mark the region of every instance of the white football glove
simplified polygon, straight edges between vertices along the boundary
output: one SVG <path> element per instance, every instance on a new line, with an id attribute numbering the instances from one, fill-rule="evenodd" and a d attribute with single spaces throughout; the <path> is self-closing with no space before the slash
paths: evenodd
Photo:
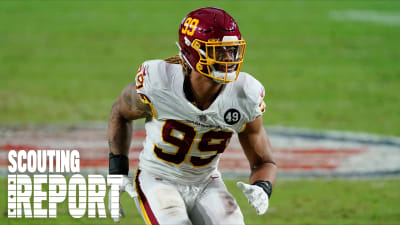
<path id="1" fill-rule="evenodd" d="M 134 198 L 138 196 L 137 195 L 134 185 L 132 183 L 130 178 L 126 175 L 124 175 L 122 184 L 120 187 L 120 199 L 123 192 L 127 192 L 128 193 L 130 197 Z M 119 216 L 117 217 L 113 217 L 111 218 L 115 221 L 113 222 L 119 222 L 121 217 L 122 219 L 125 215 L 121 205 L 121 203 L 119 203 L 120 207 Z M 109 190 L 108 199 L 108 208 L 110 212 L 111 210 L 111 195 L 110 193 L 111 189 Z"/>
<path id="2" fill-rule="evenodd" d="M 267 193 L 260 187 L 256 185 L 252 185 L 241 182 L 237 182 L 237 186 L 241 189 L 251 205 L 256 209 L 258 215 L 262 215 L 263 214 L 267 211 L 269 204 L 269 199 Z"/>

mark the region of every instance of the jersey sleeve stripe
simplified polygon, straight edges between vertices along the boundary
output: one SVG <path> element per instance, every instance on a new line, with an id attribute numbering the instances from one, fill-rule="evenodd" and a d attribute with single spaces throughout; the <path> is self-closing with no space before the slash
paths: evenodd
<path id="1" fill-rule="evenodd" d="M 139 95 L 140 100 L 144 103 L 149 105 L 151 109 L 154 120 L 155 119 L 157 118 L 157 114 L 155 109 L 149 98 L 144 94 L 140 93 L 138 93 Z"/>
<path id="2" fill-rule="evenodd" d="M 155 109 L 153 105 L 153 104 L 150 103 L 149 105 L 152 111 L 153 118 L 156 119 L 157 118 L 157 114 Z"/>

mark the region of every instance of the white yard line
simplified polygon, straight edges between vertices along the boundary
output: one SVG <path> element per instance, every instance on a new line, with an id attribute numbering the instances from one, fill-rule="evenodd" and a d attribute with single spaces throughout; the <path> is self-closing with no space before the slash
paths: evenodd
<path id="1" fill-rule="evenodd" d="M 396 13 L 392 12 L 382 12 L 370 10 L 346 10 L 344 11 L 330 11 L 329 16 L 333 19 L 339 21 L 350 21 L 363 22 L 372 23 L 389 26 L 400 26 L 400 12 Z"/>

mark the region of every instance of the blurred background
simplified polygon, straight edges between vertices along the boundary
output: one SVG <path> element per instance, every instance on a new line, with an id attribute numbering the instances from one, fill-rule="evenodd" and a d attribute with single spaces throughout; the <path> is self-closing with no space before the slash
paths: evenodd
<path id="1" fill-rule="evenodd" d="M 277 148 L 276 155 L 284 165 L 316 165 L 329 154 L 336 154 L 337 166 L 344 166 L 354 171 L 368 163 L 369 173 L 389 160 L 390 166 L 371 177 L 353 178 L 349 179 L 341 173 L 336 173 L 327 180 L 320 170 L 317 177 L 303 176 L 304 168 L 295 168 L 289 179 L 279 180 L 272 199 L 270 212 L 261 218 L 256 216 L 234 184 L 239 177 L 227 180 L 227 185 L 238 200 L 249 224 L 400 224 L 400 183 L 399 179 L 400 151 L 400 2 L 383 0 L 357 1 L 327 0 L 279 1 L 0 1 L 0 140 L 2 168 L 6 168 L 7 151 L 32 146 L 44 147 L 48 146 L 67 147 L 54 138 L 69 134 L 69 141 L 82 136 L 74 131 L 103 130 L 97 136 L 84 139 L 105 141 L 104 129 L 113 102 L 125 86 L 134 80 L 138 66 L 145 60 L 166 58 L 179 53 L 176 44 L 180 22 L 188 12 L 201 7 L 212 6 L 224 9 L 235 18 L 247 43 L 245 62 L 242 69 L 256 77 L 265 85 L 267 110 L 263 120 Z M 67 216 L 49 222 L 62 224 L 81 223 L 111 224 L 111 220 L 72 220 Z M 26 223 L 26 220 L 6 220 L 6 196 L 2 196 L 1 210 L 5 214 L 0 219 L 11 224 Z M 143 223 L 135 208 L 130 204 L 132 214 L 123 222 Z M 307 164 L 308 154 L 297 150 L 311 150 L 320 155 Z M 342 163 L 352 151 L 356 154 L 368 153 L 359 158 Z M 1 180 L 0 191 L 6 192 L 6 177 Z M 107 153 L 107 145 L 90 147 Z M 306 138 L 305 142 L 295 142 L 296 138 Z M 241 149 L 233 141 L 231 149 Z M 34 223 L 43 224 L 48 222 L 35 219 Z M 143 138 L 139 128 L 136 138 Z M 288 160 L 285 150 L 292 154 Z"/>
<path id="2" fill-rule="evenodd" d="M 107 120 L 111 104 L 123 87 L 133 80 L 138 66 L 145 60 L 166 58 L 179 52 L 176 45 L 178 27 L 184 16 L 193 9 L 210 5 L 223 8 L 235 17 L 248 44 L 243 71 L 247 71 L 261 81 L 266 86 L 268 111 L 264 119 L 266 124 L 325 129 L 348 130 L 393 135 L 400 135 L 399 79 L 400 73 L 400 34 L 399 1 L 223 1 L 211 2 L 149 1 L 2 1 L 0 6 L 0 77 L 1 115 L 0 120 L 1 124 L 100 121 Z"/>

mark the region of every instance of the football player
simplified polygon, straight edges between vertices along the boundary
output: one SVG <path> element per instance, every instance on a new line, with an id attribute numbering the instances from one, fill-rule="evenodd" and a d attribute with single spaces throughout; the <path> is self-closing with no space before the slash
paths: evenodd
<path id="1" fill-rule="evenodd" d="M 137 207 L 147 224 L 244 224 L 243 216 L 235 200 L 228 191 L 217 168 L 219 160 L 234 133 L 238 134 L 240 143 L 250 164 L 251 172 L 249 184 L 238 182 L 237 186 L 242 189 L 244 194 L 260 216 L 267 211 L 278 168 L 272 158 L 270 141 L 263 127 L 262 116 L 265 109 L 263 85 L 249 74 L 240 71 L 243 61 L 246 44 L 234 19 L 226 11 L 216 8 L 208 7 L 192 11 L 183 19 L 179 28 L 179 55 L 163 60 L 152 60 L 144 62 L 139 68 L 135 82 L 128 85 L 113 105 L 109 122 L 108 134 L 110 151 L 109 158 L 109 174 L 124 174 L 124 183 L 121 189 L 134 197 Z M 140 156 L 140 160 L 133 185 L 127 176 L 129 168 L 128 154 L 132 133 L 132 119 L 146 118 L 145 126 L 146 136 Z"/>

